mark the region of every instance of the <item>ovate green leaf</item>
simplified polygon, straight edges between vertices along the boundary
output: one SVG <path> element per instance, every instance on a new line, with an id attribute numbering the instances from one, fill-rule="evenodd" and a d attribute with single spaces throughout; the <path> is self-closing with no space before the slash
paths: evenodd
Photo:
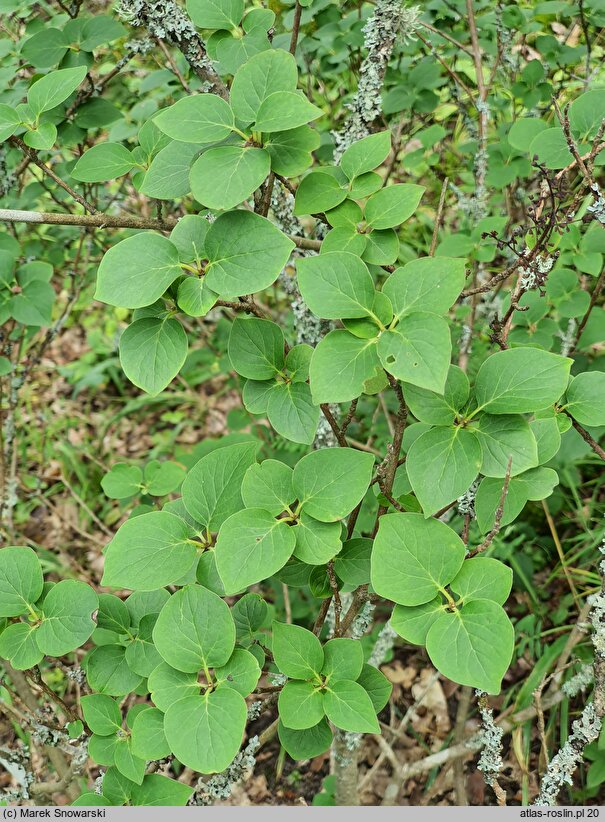
<path id="1" fill-rule="evenodd" d="M 415 606 L 430 602 L 456 575 L 462 566 L 466 551 L 462 541 L 455 532 L 442 522 L 434 519 L 425 520 L 420 513 L 394 513 L 381 517 L 372 555 L 371 576 L 373 586 L 378 594 L 402 605 Z"/>
<path id="2" fill-rule="evenodd" d="M 137 308 L 151 305 L 158 300 L 181 272 L 177 248 L 166 238 L 152 232 L 141 232 L 118 243 L 110 248 L 104 256 L 98 270 L 95 298 L 108 304 L 130 308 Z"/>
<path id="3" fill-rule="evenodd" d="M 189 527 L 180 517 L 165 511 L 153 511 L 127 520 L 120 528 L 108 547 L 106 552 L 103 585 L 151 591 L 176 582 L 190 569 L 196 556 L 196 546 L 189 543 Z"/>
<path id="4" fill-rule="evenodd" d="M 301 508 L 309 515 L 323 522 L 334 522 L 343 518 L 361 501 L 370 483 L 375 458 L 371 454 L 346 448 L 325 448 L 311 453 L 301 459 L 294 468 L 293 479 L 293 487 Z"/>
<path id="5" fill-rule="evenodd" d="M 182 763 L 201 773 L 213 773 L 226 769 L 237 753 L 241 744 L 247 717 L 247 710 L 244 698 L 232 688 L 220 688 L 200 696 L 186 697 L 171 705 L 166 712 L 164 725 L 166 737 L 172 751 Z"/>
<path id="6" fill-rule="evenodd" d="M 235 628 L 229 608 L 222 599 L 210 591 L 198 585 L 187 585 L 172 596 L 160 613 L 153 632 L 153 639 L 160 654 L 169 665 L 183 672 L 195 672 L 204 667 L 212 668 L 224 665 L 232 654 L 235 642 Z"/>
<path id="7" fill-rule="evenodd" d="M 482 457 L 481 447 L 476 435 L 472 431 L 458 427 L 436 427 L 426 432 L 416 439 L 409 449 L 406 464 L 408 476 L 413 489 L 423 509 L 425 517 L 429 517 L 440 509 L 466 492 L 476 477 L 481 467 Z"/>
<path id="8" fill-rule="evenodd" d="M 488 357 L 481 366 L 476 379 L 475 390 L 476 399 L 480 408 L 492 414 L 530 413 L 553 404 L 561 397 L 567 385 L 572 360 L 537 348 L 523 347 L 498 352 Z"/>

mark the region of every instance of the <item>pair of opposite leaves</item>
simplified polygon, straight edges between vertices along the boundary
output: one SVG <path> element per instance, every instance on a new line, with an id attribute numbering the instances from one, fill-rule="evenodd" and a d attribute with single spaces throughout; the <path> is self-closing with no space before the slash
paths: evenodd
<path id="1" fill-rule="evenodd" d="M 350 449 L 324 449 L 310 453 L 301 459 L 294 469 L 272 460 L 256 465 L 257 442 L 219 448 L 202 458 L 189 473 L 182 486 L 182 500 L 167 503 L 163 510 L 140 515 L 127 520 L 107 547 L 103 584 L 145 591 L 190 581 L 202 549 L 211 547 L 207 535 L 218 532 L 215 548 L 203 552 L 201 562 L 214 561 L 227 594 L 237 593 L 247 586 L 272 576 L 283 567 L 294 552 L 304 562 L 321 565 L 338 553 L 342 546 L 339 521 L 357 505 L 369 487 L 374 461 L 373 455 Z M 296 518 L 288 508 L 298 499 Z M 287 520 L 276 518 L 284 511 L 290 514 Z"/>

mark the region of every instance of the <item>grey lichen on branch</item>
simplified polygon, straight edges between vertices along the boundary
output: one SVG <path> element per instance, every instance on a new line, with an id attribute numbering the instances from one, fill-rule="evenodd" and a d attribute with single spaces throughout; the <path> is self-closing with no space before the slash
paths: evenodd
<path id="1" fill-rule="evenodd" d="M 208 84 L 207 90 L 215 93 L 227 100 L 229 95 L 228 89 L 218 74 L 201 38 L 190 18 L 178 5 L 174 0 L 120 0 L 117 13 L 133 26 L 146 28 L 149 33 L 160 40 L 165 40 L 178 47 L 195 73 L 203 82 Z"/>
<path id="2" fill-rule="evenodd" d="M 338 161 L 348 146 L 369 134 L 371 125 L 382 112 L 382 100 L 381 93 L 386 69 L 396 41 L 406 42 L 414 39 L 415 32 L 419 26 L 420 6 L 404 7 L 401 0 L 377 0 L 373 14 L 364 27 L 364 46 L 367 50 L 367 54 L 361 66 L 356 94 L 349 107 L 351 112 L 341 130 L 333 133 L 335 144 L 334 160 Z"/>
<path id="3" fill-rule="evenodd" d="M 573 774 L 584 757 L 584 752 L 587 746 L 598 739 L 605 714 L 605 537 L 599 545 L 600 556 L 599 571 L 602 580 L 601 589 L 588 600 L 591 604 L 590 619 L 593 628 L 592 641 L 594 652 L 594 682 L 593 701 L 585 706 L 579 718 L 573 722 L 571 734 L 563 746 L 551 759 L 541 783 L 539 796 L 534 804 L 538 806 L 552 806 L 556 804 L 560 792 L 566 785 L 573 785 Z"/>
<path id="4" fill-rule="evenodd" d="M 207 806 L 213 805 L 215 801 L 227 799 L 231 794 L 233 789 L 237 783 L 248 778 L 252 772 L 256 763 L 256 753 L 262 744 L 258 736 L 252 736 L 246 745 L 235 757 L 225 771 L 214 775 L 206 781 L 200 779 L 189 803 L 190 805 Z"/>

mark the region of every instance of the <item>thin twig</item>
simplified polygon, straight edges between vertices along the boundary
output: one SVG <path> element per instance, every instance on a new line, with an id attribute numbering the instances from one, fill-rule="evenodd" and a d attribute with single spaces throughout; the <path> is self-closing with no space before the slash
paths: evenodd
<path id="1" fill-rule="evenodd" d="M 14 136 L 9 138 L 9 142 L 20 149 L 30 161 L 40 168 L 44 173 L 88 211 L 92 214 L 99 214 L 97 208 L 75 191 L 66 183 L 48 166 L 40 159 L 36 151 L 27 146 L 19 137 Z"/>
<path id="2" fill-rule="evenodd" d="M 483 541 L 479 546 L 469 553 L 467 558 L 471 558 L 485 551 L 491 544 L 501 529 L 501 523 L 504 511 L 504 507 L 509 488 L 512 463 L 512 456 L 510 456 L 508 462 L 502 490 L 497 510 L 496 511 L 494 525 Z"/>
<path id="3" fill-rule="evenodd" d="M 431 244 L 429 252 L 429 256 L 434 256 L 435 251 L 437 244 L 439 230 L 442 217 L 447 189 L 449 182 L 449 178 L 446 176 L 443 181 L 438 207 L 435 219 Z"/>
<path id="4" fill-rule="evenodd" d="M 570 417 L 573 427 L 575 428 L 585 441 L 600 458 L 605 461 L 605 451 L 591 435 L 563 408 L 565 414 Z"/>
<path id="5" fill-rule="evenodd" d="M 155 220 L 106 215 L 98 212 L 92 214 L 80 215 L 60 213 L 27 211 L 10 209 L 0 209 L 0 222 L 15 223 L 29 223 L 55 225 L 96 227 L 101 229 L 110 228 L 125 228 L 170 231 L 176 226 L 178 220 L 174 219 Z M 321 241 L 290 235 L 285 235 L 299 248 L 319 251 L 321 247 Z"/>

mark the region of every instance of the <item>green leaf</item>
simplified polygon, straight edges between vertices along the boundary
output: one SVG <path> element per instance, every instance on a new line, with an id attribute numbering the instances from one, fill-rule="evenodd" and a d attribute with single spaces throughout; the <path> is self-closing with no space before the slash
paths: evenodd
<path id="1" fill-rule="evenodd" d="M 141 620 L 145 616 L 149 614 L 159 614 L 164 604 L 168 601 L 170 594 L 164 589 L 159 589 L 151 592 L 136 591 L 127 598 L 125 603 L 130 615 L 132 629 L 137 630 Z"/>
<path id="2" fill-rule="evenodd" d="M 531 117 L 526 117 L 516 120 L 512 125 L 507 136 L 507 140 L 510 146 L 524 153 L 529 153 L 530 146 L 534 138 L 539 134 L 548 128 L 547 124 L 542 120 Z"/>
<path id="3" fill-rule="evenodd" d="M 244 698 L 232 688 L 220 688 L 200 696 L 185 697 L 169 707 L 165 715 L 165 734 L 174 755 L 184 764 L 201 773 L 217 773 L 228 767 L 240 748 L 247 717 L 247 708 Z"/>
<path id="4" fill-rule="evenodd" d="M 501 525 L 505 525 L 513 521 L 521 511 L 528 500 L 540 500 L 548 497 L 559 482 L 558 474 L 552 468 L 538 467 L 511 478 L 504 505 L 504 512 L 501 521 Z M 477 493 L 475 502 L 477 521 L 483 534 L 493 528 L 495 515 L 502 493 L 503 479 L 484 478 L 480 484 Z"/>
<path id="5" fill-rule="evenodd" d="M 187 195 L 190 191 L 189 177 L 191 165 L 194 159 L 200 153 L 200 146 L 196 144 L 187 144 L 177 141 L 173 141 L 161 149 L 153 159 L 140 186 L 141 193 L 154 198 L 170 200 Z"/>
<path id="6" fill-rule="evenodd" d="M 346 583 L 356 586 L 364 584 L 370 581 L 370 562 L 372 550 L 372 540 L 361 538 L 357 538 L 345 542 L 334 563 L 335 574 Z"/>
<path id="7" fill-rule="evenodd" d="M 501 605 L 505 603 L 511 591 L 513 579 L 512 570 L 501 562 L 493 558 L 477 557 L 464 562 L 461 569 L 450 584 L 451 589 L 463 599 L 465 603 L 474 600 L 489 600 Z"/>
<path id="8" fill-rule="evenodd" d="M 232 688 L 245 697 L 254 691 L 261 674 L 259 663 L 253 654 L 242 648 L 236 648 L 228 661 L 224 666 L 215 669 L 214 673 L 217 683 L 217 687 L 225 687 Z"/>
<path id="9" fill-rule="evenodd" d="M 84 806 L 91 807 L 100 806 L 98 807 L 107 806 L 111 806 L 112 802 L 103 795 L 91 792 L 86 792 L 81 794 L 78 798 L 71 803 L 72 806 Z"/>
<path id="10" fill-rule="evenodd" d="M 323 717 L 317 725 L 303 730 L 295 730 L 287 727 L 280 721 L 278 728 L 278 732 L 280 743 L 292 759 L 296 761 L 310 759 L 318 756 L 328 750 L 332 743 L 333 735 L 327 720 Z"/>
<path id="11" fill-rule="evenodd" d="M 363 648 L 359 641 L 345 638 L 330 639 L 323 647 L 324 655 L 324 664 L 320 674 L 328 678 L 330 684 L 343 679 L 356 681 L 361 673 L 364 662 Z"/>
<path id="12" fill-rule="evenodd" d="M 268 608 L 265 602 L 258 594 L 249 593 L 240 598 L 232 607 L 232 615 L 235 623 L 238 640 L 248 637 L 256 632 L 264 623 L 268 612 Z"/>
<path id="13" fill-rule="evenodd" d="M 144 484 L 146 493 L 156 496 L 164 496 L 176 490 L 181 484 L 184 478 L 185 472 L 183 468 L 176 463 L 170 461 L 160 462 L 156 460 L 152 460 L 146 465 L 144 473 Z"/>
<path id="14" fill-rule="evenodd" d="M 292 679 L 305 680 L 313 678 L 320 673 L 324 663 L 324 653 L 319 639 L 311 632 L 299 626 L 285 623 L 274 622 L 272 627 L 273 635 L 272 650 L 275 662 L 281 672 Z"/>
<path id="15" fill-rule="evenodd" d="M 117 735 L 107 736 L 100 736 L 93 734 L 89 737 L 88 754 L 93 761 L 101 765 L 113 766 L 115 762 L 115 749 L 118 743 L 118 739 Z"/>
<path id="16" fill-rule="evenodd" d="M 582 425 L 593 426 L 600 426 L 605 425 L 605 372 L 597 371 L 593 371 L 578 374 L 571 382 L 567 390 L 565 410 Z"/>
<path id="17" fill-rule="evenodd" d="M 177 248 L 169 240 L 161 235 L 146 231 L 125 239 L 109 249 L 104 256 L 98 270 L 95 299 L 108 304 L 131 308 L 137 308 L 151 305 L 158 300 L 172 283 L 181 273 Z"/>
<path id="18" fill-rule="evenodd" d="M 112 143 L 108 142 L 96 145 L 89 149 L 81 156 L 72 170 L 71 175 L 74 179 L 84 182 L 91 183 L 108 181 L 122 176 L 128 173 L 135 165 L 132 154 L 126 147 L 119 143 Z"/>
<path id="19" fill-rule="evenodd" d="M 565 136 L 561 127 L 557 126 L 558 127 L 548 128 L 535 136 L 530 145 L 529 152 L 530 158 L 535 157 L 549 169 L 554 170 L 563 169 L 573 161 L 573 157 L 569 149 Z"/>
<path id="20" fill-rule="evenodd" d="M 278 706 L 279 718 L 285 727 L 297 730 L 302 730 L 314 727 L 324 718 L 323 698 L 317 683 L 296 680 L 287 682 L 279 693 Z"/>
<path id="21" fill-rule="evenodd" d="M 267 415 L 268 401 L 271 393 L 276 389 L 278 384 L 276 380 L 262 381 L 246 380 L 242 392 L 242 400 L 245 407 L 251 414 L 260 414 Z"/>
<path id="22" fill-rule="evenodd" d="M 121 728 L 122 722 L 122 716 L 118 705 L 116 701 L 110 697 L 102 694 L 93 694 L 81 697 L 81 705 L 85 721 L 92 732 L 100 736 L 109 736 L 114 734 Z"/>
<path id="23" fill-rule="evenodd" d="M 315 349 L 311 360 L 310 371 L 310 383 L 313 401 L 317 404 L 345 402 L 359 397 L 364 391 L 365 383 L 374 376 L 376 368 L 379 364 L 377 349 L 377 339 L 361 339 L 355 337 L 347 331 L 336 329 L 328 333 L 319 343 Z"/>
<path id="24" fill-rule="evenodd" d="M 372 555 L 371 566 L 372 585 L 378 594 L 399 604 L 409 606 L 421 605 L 430 601 L 455 577 L 462 565 L 466 552 L 463 542 L 453 530 L 443 523 L 434 519 L 425 519 L 419 513 L 393 513 L 381 517 Z"/>
<path id="25" fill-rule="evenodd" d="M 232 74 L 236 72 L 246 60 L 264 50 L 271 47 L 265 30 L 261 27 L 255 27 L 252 31 L 241 36 L 222 35 L 222 33 L 213 39 L 212 47 L 223 70 Z"/>
<path id="26" fill-rule="evenodd" d="M 50 72 L 32 84 L 27 95 L 28 103 L 36 117 L 42 113 L 56 107 L 70 96 L 82 82 L 88 70 L 84 65 Z"/>
<path id="27" fill-rule="evenodd" d="M 178 670 L 186 672 L 196 672 L 202 668 L 219 667 L 227 662 L 233 652 L 235 641 L 235 628 L 228 605 L 214 593 L 198 585 L 188 585 L 173 595 L 161 611 L 153 631 L 153 638 L 158 651 L 167 663 Z"/>
<path id="28" fill-rule="evenodd" d="M 37 150 L 50 150 L 54 145 L 57 139 L 57 128 L 53 123 L 47 122 L 41 122 L 36 127 L 28 129 L 23 136 L 23 142 L 30 147 Z"/>
<path id="29" fill-rule="evenodd" d="M 344 226 L 333 229 L 327 233 L 322 243 L 320 253 L 324 254 L 336 252 L 347 252 L 360 258 L 365 251 L 369 235 L 363 235 L 358 233 L 355 229 L 348 226 Z"/>
<path id="30" fill-rule="evenodd" d="M 409 218 L 416 211 L 425 190 L 423 186 L 412 184 L 395 184 L 383 188 L 368 199 L 365 209 L 365 219 L 368 225 L 375 229 L 383 229 L 398 226 Z"/>
<path id="31" fill-rule="evenodd" d="M 0 617 L 14 617 L 28 613 L 29 609 L 39 598 L 43 590 L 43 579 L 41 566 L 35 553 L 30 547 L 15 547 L 11 546 L 3 548 L 0 552 Z"/>
<path id="32" fill-rule="evenodd" d="M 353 681 L 341 680 L 330 684 L 323 696 L 323 704 L 327 718 L 340 729 L 356 733 L 380 733 L 380 729 L 372 702 L 369 695 L 361 685 Z"/>
<path id="33" fill-rule="evenodd" d="M 118 771 L 115 767 L 110 767 L 104 775 L 104 783 L 103 788 L 105 792 L 104 796 L 113 804 L 118 805 L 123 805 L 129 803 L 132 791 L 137 786 Z"/>
<path id="34" fill-rule="evenodd" d="M 368 694 L 372 702 L 375 712 L 378 713 L 385 707 L 389 700 L 392 692 L 392 685 L 384 675 L 372 665 L 364 664 L 360 675 L 356 682 L 361 685 Z"/>
<path id="35" fill-rule="evenodd" d="M 99 607 L 96 619 L 97 627 L 120 634 L 125 634 L 129 633 L 131 626 L 131 622 L 129 610 L 124 602 L 116 596 L 109 594 L 101 594 L 99 597 Z"/>
<path id="36" fill-rule="evenodd" d="M 488 600 L 474 600 L 454 612 L 443 612 L 429 629 L 426 642 L 427 651 L 432 662 L 443 675 L 458 683 L 496 694 L 500 692 L 501 681 L 510 663 L 514 647 L 514 629 L 502 607 Z"/>
<path id="37" fill-rule="evenodd" d="M 263 290 L 273 283 L 285 265 L 295 244 L 290 240 L 268 220 L 258 215 L 245 211 L 234 211 L 220 216 L 211 226 L 206 238 L 205 250 L 209 260 L 206 277 L 209 287 L 218 293 L 228 295 L 238 295 L 252 293 Z"/>
<path id="38" fill-rule="evenodd" d="M 21 118 L 15 109 L 5 104 L 0 104 L 0 141 L 5 141 L 16 131 L 20 124 Z"/>
<path id="39" fill-rule="evenodd" d="M 284 337 L 281 328 L 276 324 L 267 320 L 255 318 L 236 318 L 232 325 L 229 340 L 229 357 L 234 369 L 241 375 L 248 378 L 258 380 L 271 379 L 284 368 Z"/>
<path id="40" fill-rule="evenodd" d="M 282 91 L 291 92 L 296 89 L 298 74 L 295 59 L 290 53 L 282 49 L 272 49 L 262 52 L 252 57 L 236 71 L 230 90 L 230 102 L 236 117 L 244 123 L 253 123 L 262 104 L 272 93 Z"/>
<path id="41" fill-rule="evenodd" d="M 424 646 L 429 629 L 446 607 L 442 598 L 439 595 L 425 603 L 413 606 L 396 605 L 392 613 L 390 621 L 391 626 L 399 636 L 408 642 Z"/>
<path id="42" fill-rule="evenodd" d="M 205 525 L 212 531 L 217 531 L 224 521 L 243 507 L 241 492 L 242 481 L 247 470 L 255 461 L 257 444 L 253 442 L 245 442 L 216 449 L 199 460 L 189 472 L 182 486 L 182 496 L 185 507 L 192 517 Z"/>
<path id="43" fill-rule="evenodd" d="M 585 92 L 574 99 L 569 108 L 569 121 L 573 133 L 583 141 L 590 141 L 594 139 L 605 116 L 605 89 L 593 89 Z"/>
<path id="44" fill-rule="evenodd" d="M 451 339 L 449 327 L 445 319 L 434 314 L 422 312 L 415 312 L 404 317 L 393 330 L 388 330 L 382 333 L 378 341 L 377 352 L 383 366 L 390 374 L 408 383 L 439 393 L 444 391 L 451 360 Z"/>
<path id="45" fill-rule="evenodd" d="M 358 177 L 350 184 L 348 197 L 355 199 L 360 199 L 368 197 L 378 191 L 383 186 L 383 180 L 381 176 L 374 172 L 368 172 Z"/>
<path id="46" fill-rule="evenodd" d="M 187 0 L 187 10 L 192 20 L 199 28 L 232 30 L 238 26 L 244 13 L 244 0 Z"/>
<path id="47" fill-rule="evenodd" d="M 399 240 L 396 233 L 393 229 L 380 230 L 374 230 L 365 235 L 366 243 L 365 249 L 362 254 L 362 259 L 368 263 L 378 265 L 389 265 L 393 264 L 397 261 L 399 254 Z"/>
<path id="48" fill-rule="evenodd" d="M 194 277 L 185 277 L 179 284 L 177 296 L 177 304 L 188 316 L 197 317 L 205 316 L 215 304 L 219 296 L 209 288 L 205 280 Z"/>
<path id="49" fill-rule="evenodd" d="M 15 670 L 25 670 L 33 667 L 41 661 L 44 656 L 36 641 L 37 625 L 33 625 L 23 622 L 9 624 L 0 634 L 0 658 L 8 659 Z"/>
<path id="50" fill-rule="evenodd" d="M 183 698 L 194 695 L 200 695 L 200 684 L 197 679 L 197 672 L 184 672 L 174 669 L 163 661 L 151 673 L 148 680 L 148 685 L 152 699 L 157 708 L 164 712 L 174 703 Z"/>
<path id="51" fill-rule="evenodd" d="M 363 215 L 361 207 L 355 202 L 350 199 L 347 199 L 338 206 L 326 213 L 326 217 L 330 225 L 334 227 L 346 227 L 350 229 L 356 229 L 359 223 L 363 222 Z"/>
<path id="52" fill-rule="evenodd" d="M 188 347 L 187 334 L 179 321 L 173 318 L 146 317 L 137 320 L 127 327 L 120 339 L 120 363 L 125 374 L 132 383 L 153 397 L 166 388 L 179 372 L 186 359 Z"/>
<path id="53" fill-rule="evenodd" d="M 304 301 L 313 313 L 320 317 L 331 319 L 365 317 L 372 313 L 375 292 L 372 278 L 365 264 L 353 254 L 346 252 L 328 252 L 318 256 L 302 258 L 297 261 L 298 282 Z"/>
<path id="54" fill-rule="evenodd" d="M 407 406 L 412 413 L 419 421 L 433 425 L 451 425 L 468 400 L 470 390 L 468 378 L 464 372 L 456 366 L 450 365 L 446 381 L 443 395 L 406 383 L 402 388 Z"/>
<path id="55" fill-rule="evenodd" d="M 173 105 L 159 112 L 154 119 L 154 123 L 160 130 L 171 138 L 181 142 L 207 144 L 218 142 L 228 137 L 234 126 L 234 117 L 231 108 L 227 102 L 217 95 L 207 93 L 193 95 L 180 99 Z"/>
<path id="56" fill-rule="evenodd" d="M 274 389 L 269 393 L 267 408 L 267 415 L 272 426 L 283 437 L 294 442 L 309 444 L 313 443 L 319 420 L 320 410 L 318 406 L 313 403 L 309 384 L 302 382 L 278 382 Z"/>
<path id="57" fill-rule="evenodd" d="M 196 556 L 196 546 L 189 542 L 189 526 L 179 517 L 166 511 L 153 511 L 127 520 L 120 528 L 108 546 L 105 557 L 105 567 L 102 583 L 108 586 L 146 591 L 151 591 L 176 582 L 191 568 Z"/>
<path id="58" fill-rule="evenodd" d="M 264 149 L 252 147 L 223 146 L 207 150 L 196 160 L 191 169 L 190 176 L 191 190 L 196 200 L 209 208 L 217 210 L 227 210 L 235 207 L 247 199 L 263 182 L 270 171 L 270 155 Z"/>
<path id="59" fill-rule="evenodd" d="M 286 131 L 279 131 L 269 134 L 264 142 L 264 147 L 269 153 L 271 157 L 271 168 L 277 174 L 288 177 L 299 176 L 313 163 L 312 152 L 320 146 L 320 138 L 318 132 L 307 125 Z M 275 52 L 264 52 L 268 54 Z"/>
<path id="60" fill-rule="evenodd" d="M 286 131 L 303 125 L 322 116 L 324 112 L 308 100 L 301 91 L 277 91 L 268 95 L 261 103 L 256 115 L 255 130 L 262 132 Z"/>
<path id="61" fill-rule="evenodd" d="M 200 262 L 204 257 L 204 246 L 206 236 L 210 227 L 210 222 L 200 215 L 188 214 L 179 219 L 177 224 L 170 234 L 170 241 L 174 244 L 178 251 L 180 260 L 187 263 Z"/>
<path id="62" fill-rule="evenodd" d="M 492 414 L 530 413 L 553 404 L 558 400 L 566 389 L 572 360 L 537 348 L 523 347 L 498 352 L 488 357 L 481 366 L 477 375 L 475 387 L 475 395 L 479 408 Z"/>
<path id="63" fill-rule="evenodd" d="M 94 590 L 85 583 L 75 580 L 62 580 L 50 589 L 43 603 L 43 618 L 36 635 L 39 648 L 48 656 L 61 656 L 81 646 L 88 640 L 96 626 L 91 614 L 98 608 L 98 597 Z"/>
<path id="64" fill-rule="evenodd" d="M 461 259 L 445 257 L 429 257 L 414 260 L 399 268 L 386 280 L 382 291 L 391 301 L 395 315 L 400 318 L 411 312 L 426 311 L 438 314 L 445 314 L 455 302 L 463 289 L 465 280 L 465 262 Z"/>
<path id="65" fill-rule="evenodd" d="M 160 656 L 153 643 L 152 634 L 157 618 L 157 614 L 150 614 L 145 616 L 141 619 L 136 637 L 129 643 L 126 649 L 126 660 L 131 670 L 143 677 L 148 677 L 153 671 L 162 661 Z"/>
<path id="66" fill-rule="evenodd" d="M 477 426 L 473 428 L 481 445 L 482 453 L 481 473 L 485 476 L 492 477 L 505 477 L 509 460 L 512 456 L 510 476 L 514 476 L 538 465 L 537 443 L 530 427 L 526 420 L 521 415 L 496 415 L 484 414 L 479 418 Z"/>
<path id="67" fill-rule="evenodd" d="M 25 325 L 38 326 L 50 325 L 52 307 L 55 297 L 55 291 L 49 283 L 38 280 L 32 280 L 24 285 L 20 293 L 13 296 L 10 302 L 11 315 L 16 321 Z"/>
<path id="68" fill-rule="evenodd" d="M 115 748 L 114 757 L 115 767 L 128 779 L 132 782 L 139 785 L 143 782 L 146 766 L 146 761 L 134 755 L 132 751 L 132 743 L 129 737 L 118 739 L 118 743 Z"/>
<path id="69" fill-rule="evenodd" d="M 346 448 L 325 448 L 313 452 L 302 458 L 294 468 L 293 479 L 293 488 L 302 509 L 308 515 L 323 522 L 334 522 L 349 514 L 361 500 L 368 488 L 371 478 L 375 458 L 370 454 Z"/>
<path id="70" fill-rule="evenodd" d="M 101 486 L 106 496 L 112 499 L 125 499 L 139 493 L 143 477 L 142 471 L 138 466 L 130 465 L 126 463 L 117 463 L 105 474 L 101 480 Z"/>
<path id="71" fill-rule="evenodd" d="M 294 215 L 314 214 L 324 212 L 334 208 L 344 201 L 347 196 L 347 192 L 332 175 L 321 171 L 315 171 L 308 174 L 300 183 L 296 191 L 295 200 Z"/>
<path id="72" fill-rule="evenodd" d="M 137 715 L 132 728 L 132 750 L 134 754 L 144 760 L 156 760 L 161 759 L 171 754 L 171 749 L 166 739 L 164 731 L 164 716 L 161 710 L 154 708 L 148 708 Z"/>
<path id="73" fill-rule="evenodd" d="M 46 25 L 42 29 L 26 40 L 21 47 L 21 54 L 23 58 L 37 68 L 48 68 L 59 63 L 66 53 L 70 45 L 69 38 L 62 30 Z"/>
<path id="74" fill-rule="evenodd" d="M 476 477 L 481 467 L 482 457 L 481 447 L 476 435 L 470 430 L 457 427 L 437 427 L 426 432 L 415 440 L 408 451 L 406 464 L 408 476 L 415 494 L 423 509 L 425 518 L 430 516 L 466 492 Z"/>
<path id="75" fill-rule="evenodd" d="M 93 650 L 87 660 L 86 672 L 89 685 L 94 690 L 115 696 L 122 696 L 136 689 L 141 682 L 141 677 L 130 670 L 125 658 L 125 648 L 117 645 L 104 645 Z"/>
<path id="76" fill-rule="evenodd" d="M 182 783 L 159 774 L 146 774 L 141 785 L 134 785 L 132 789 L 131 801 L 134 806 L 186 806 L 194 789 Z"/>
<path id="77" fill-rule="evenodd" d="M 347 147 L 340 160 L 340 166 L 350 181 L 360 175 L 373 170 L 382 164 L 389 154 L 391 149 L 391 132 L 387 130 L 367 136 Z"/>
<path id="78" fill-rule="evenodd" d="M 295 544 L 295 533 L 284 520 L 277 520 L 269 513 L 259 508 L 250 508 L 231 515 L 222 525 L 218 535 L 214 553 L 218 572 L 228 595 L 232 595 L 253 584 L 271 576 L 283 567 L 292 554 Z"/>
<path id="79" fill-rule="evenodd" d="M 336 556 L 342 548 L 340 522 L 321 522 L 309 516 L 303 511 L 297 524 L 293 529 L 296 539 L 296 546 L 294 552 L 296 558 L 310 565 L 323 565 Z"/>
<path id="80" fill-rule="evenodd" d="M 529 424 L 537 443 L 538 463 L 543 464 L 547 462 L 559 451 L 561 444 L 561 436 L 556 418 L 553 417 L 549 419 L 537 419 L 531 420 Z"/>
<path id="81" fill-rule="evenodd" d="M 259 464 L 255 463 L 247 470 L 242 483 L 241 492 L 244 503 L 247 508 L 261 508 L 276 516 L 286 509 L 294 500 L 295 496 L 292 486 L 292 469 L 283 463 L 276 460 L 265 460 Z"/>

